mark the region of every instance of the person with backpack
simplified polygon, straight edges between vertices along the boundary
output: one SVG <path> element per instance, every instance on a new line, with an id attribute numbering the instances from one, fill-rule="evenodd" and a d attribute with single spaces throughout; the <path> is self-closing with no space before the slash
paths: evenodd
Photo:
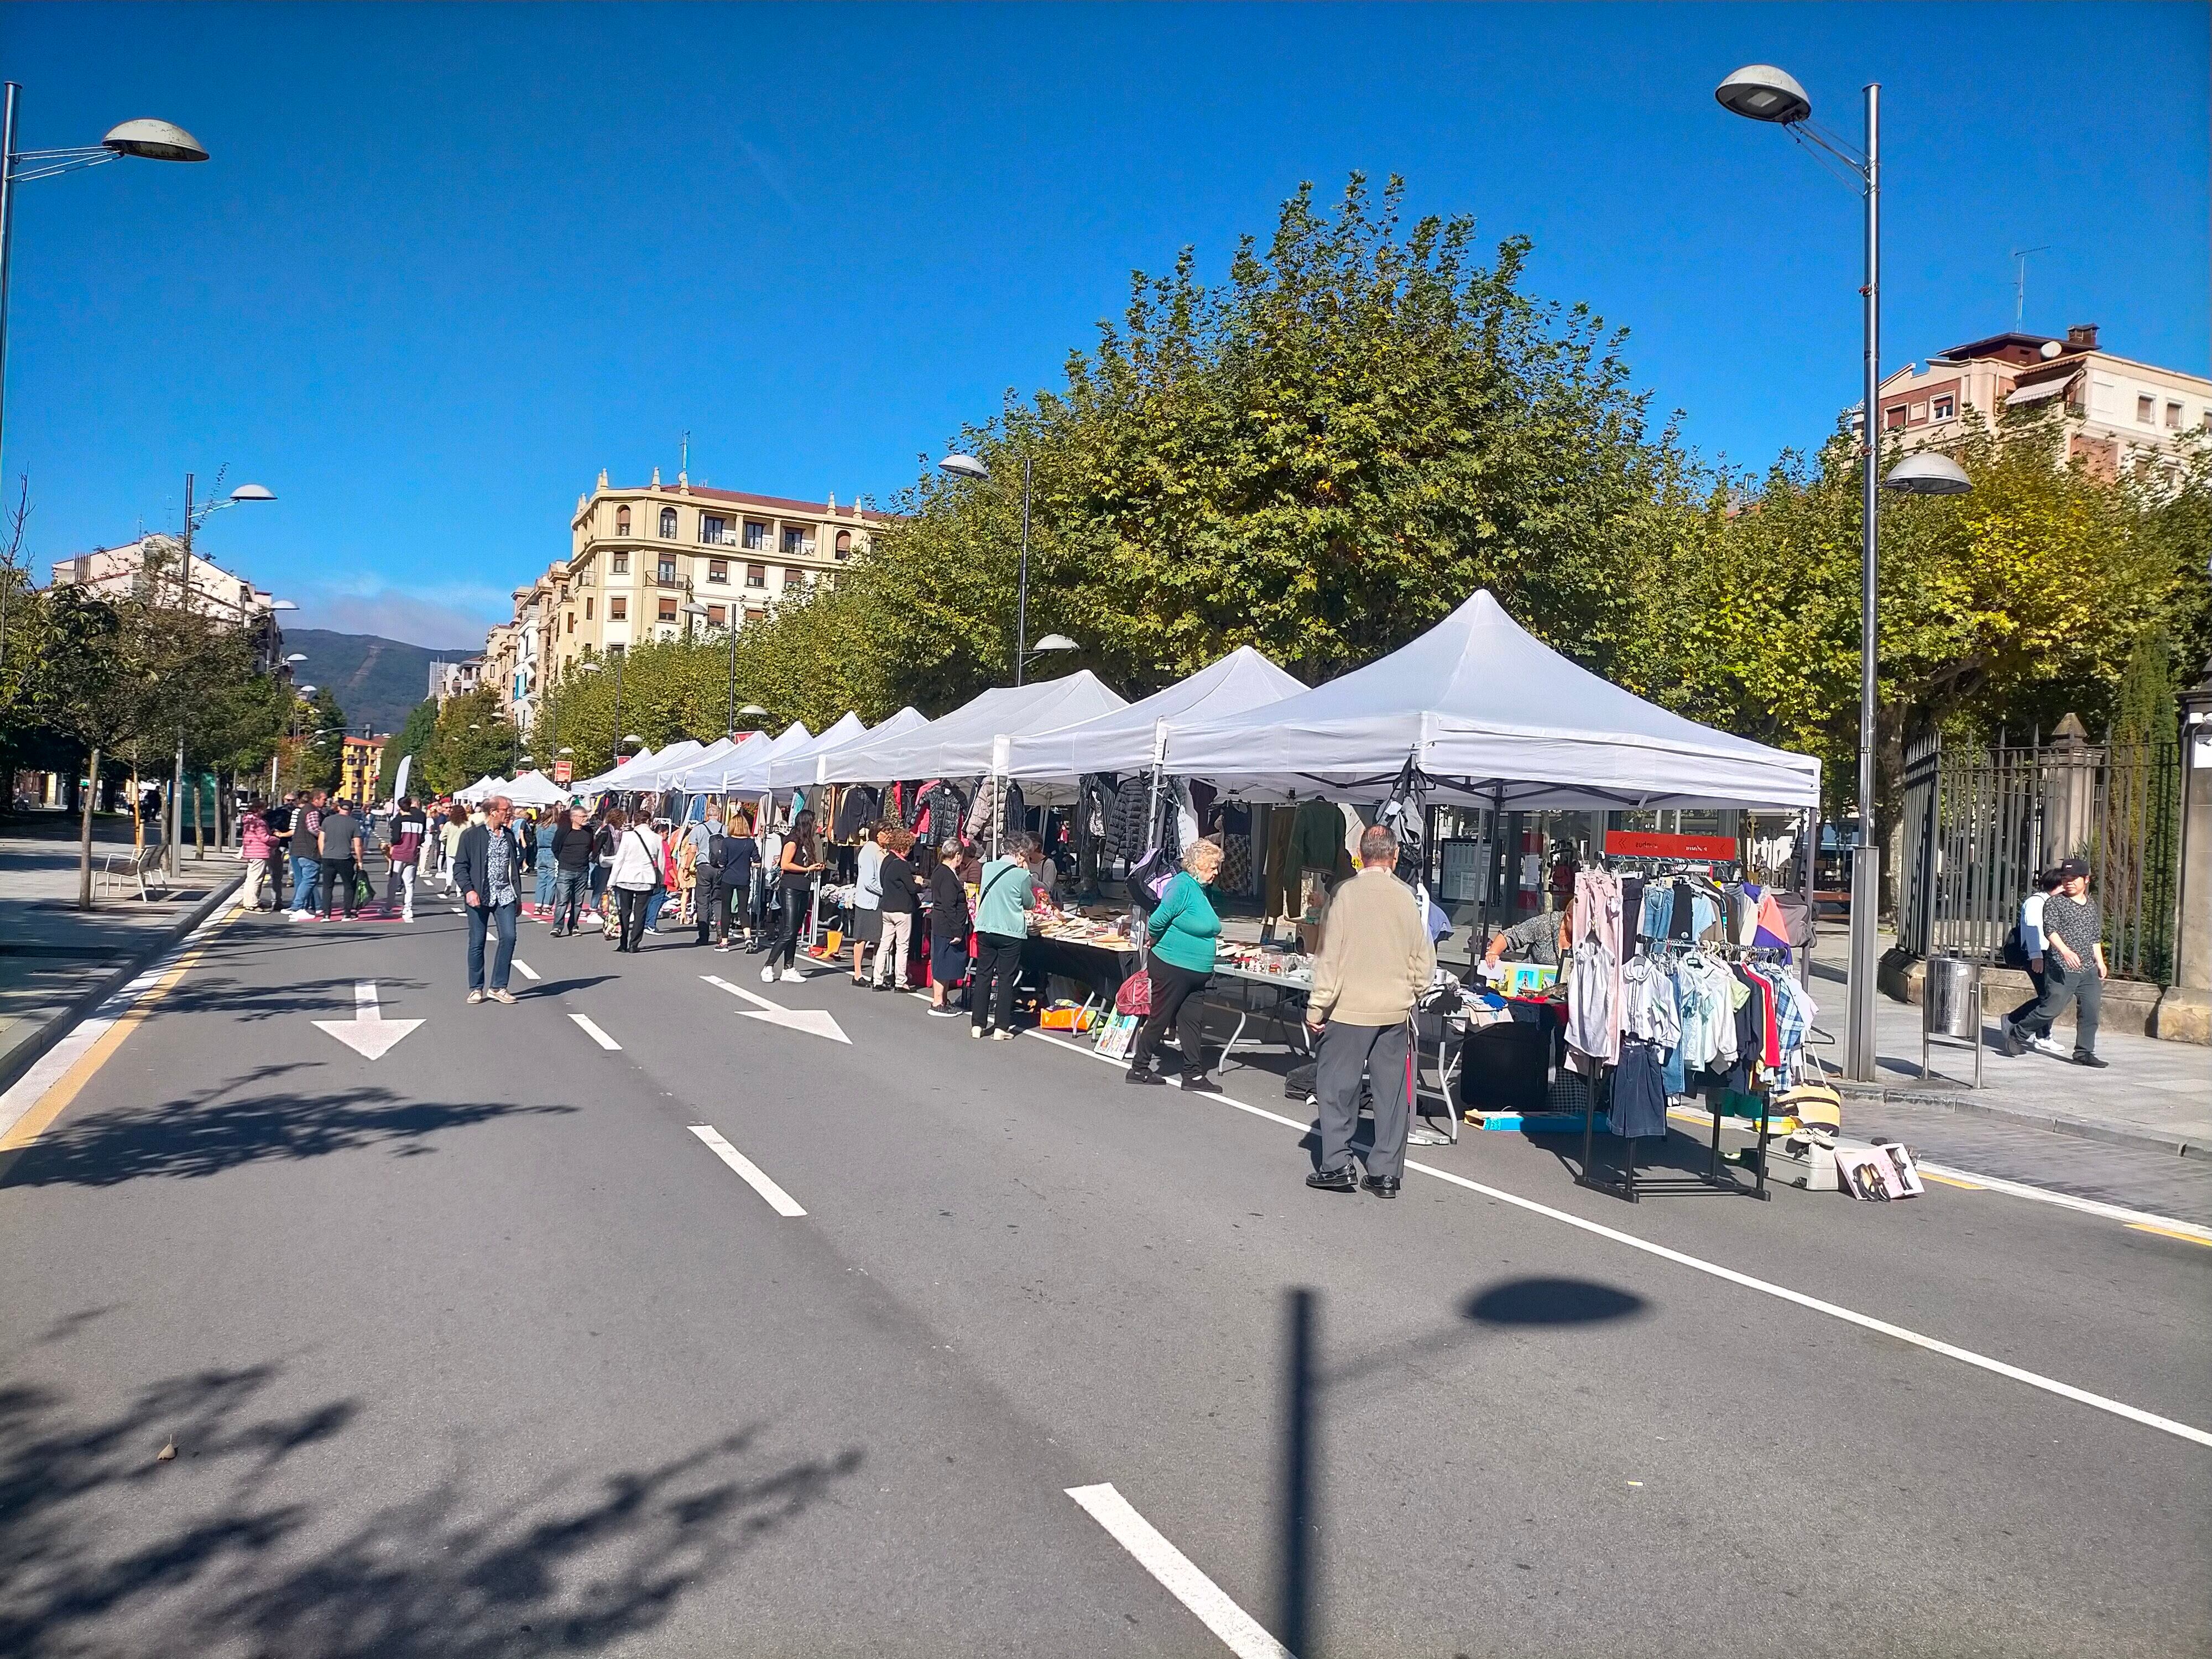
<path id="1" fill-rule="evenodd" d="M 708 946 L 715 912 L 720 904 L 719 877 L 720 845 L 726 838 L 720 805 L 710 800 L 705 808 L 703 822 L 688 828 L 684 848 L 690 860 L 696 945 Z"/>
<path id="2" fill-rule="evenodd" d="M 1006 839 L 1005 854 L 984 866 L 975 910 L 976 953 L 970 990 L 972 1038 L 989 1035 L 994 1041 L 1012 1041 L 1012 1001 L 1019 977 L 1022 945 L 1028 933 L 1029 913 L 1036 908 L 1036 897 L 1030 861 L 1036 849 L 1035 839 L 1023 831 Z"/>
<path id="3" fill-rule="evenodd" d="M 752 834 L 751 820 L 741 809 L 732 813 L 721 838 L 711 844 L 708 855 L 714 872 L 714 950 L 724 953 L 732 948 L 731 934 L 733 927 L 742 926 L 749 947 L 754 933 L 750 895 L 761 850 Z"/>
<path id="4" fill-rule="evenodd" d="M 660 842 L 646 823 L 630 824 L 619 807 L 609 812 L 605 829 L 611 833 L 613 847 L 607 882 L 619 908 L 619 933 L 617 952 L 636 953 L 640 951 L 648 899 L 664 880 Z"/>
<path id="5" fill-rule="evenodd" d="M 2041 872 L 2032 892 L 2023 899 L 2013 937 L 2006 941 L 2006 957 L 2025 969 L 2030 976 L 2033 989 L 2029 1000 L 2009 1012 L 2000 1022 L 1998 1048 L 2011 1058 L 2023 1055 L 2028 1044 L 2022 1034 L 2023 1023 L 2039 1008 L 2045 990 L 2045 951 L 2043 918 L 2046 900 L 2063 885 L 2057 868 Z M 2037 1046 L 2049 1042 L 2045 1037 Z"/>
<path id="6" fill-rule="evenodd" d="M 313 918 L 321 884 L 320 835 L 325 793 L 318 789 L 303 797 L 300 808 L 294 813 L 290 847 L 295 905 L 290 915 L 295 921 L 306 921 Z"/>
<path id="7" fill-rule="evenodd" d="M 428 818 L 410 795 L 396 804 L 391 820 L 388 853 L 390 869 L 386 901 L 387 914 L 395 902 L 400 902 L 403 922 L 414 921 L 414 901 L 418 862 L 428 829 Z"/>

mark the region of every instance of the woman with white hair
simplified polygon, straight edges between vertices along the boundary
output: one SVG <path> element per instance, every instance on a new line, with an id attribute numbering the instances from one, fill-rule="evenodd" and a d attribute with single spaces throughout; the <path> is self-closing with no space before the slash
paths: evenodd
<path id="1" fill-rule="evenodd" d="M 1221 923 L 1207 891 L 1224 863 L 1224 849 L 1220 842 L 1203 838 L 1193 842 L 1183 855 L 1182 870 L 1170 881 L 1146 923 L 1152 944 L 1148 964 L 1151 1012 L 1138 1031 L 1127 1080 L 1131 1084 L 1160 1085 L 1166 1080 L 1152 1069 L 1154 1050 L 1170 1022 L 1174 1022 L 1182 1057 L 1182 1087 L 1197 1092 L 1218 1093 L 1219 1085 L 1206 1077 L 1202 1045 L 1202 1000 L 1198 994 L 1211 981 Z"/>

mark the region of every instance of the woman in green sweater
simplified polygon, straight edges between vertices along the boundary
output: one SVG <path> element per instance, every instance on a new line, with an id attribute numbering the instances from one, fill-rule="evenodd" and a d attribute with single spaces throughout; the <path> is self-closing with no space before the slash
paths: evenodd
<path id="1" fill-rule="evenodd" d="M 1201 1042 L 1202 1002 L 1197 994 L 1211 980 L 1221 924 L 1207 892 L 1224 859 L 1221 843 L 1200 839 L 1185 852 L 1182 871 L 1170 882 L 1147 922 L 1152 944 L 1148 968 L 1151 1012 L 1137 1035 L 1127 1082 L 1158 1086 L 1166 1081 L 1152 1069 L 1155 1048 L 1170 1021 L 1174 1021 L 1182 1059 L 1182 1086 L 1187 1090 L 1218 1094 L 1220 1086 L 1206 1076 Z"/>

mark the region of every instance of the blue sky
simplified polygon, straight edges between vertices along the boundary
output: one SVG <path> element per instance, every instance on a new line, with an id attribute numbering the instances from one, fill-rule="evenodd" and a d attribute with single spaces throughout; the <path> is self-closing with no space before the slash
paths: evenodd
<path id="1" fill-rule="evenodd" d="M 117 119 L 157 113 L 187 126 L 216 157 L 204 167 L 127 162 L 22 188 L 15 239 L 4 471 L 32 479 L 32 550 L 48 560 L 174 521 L 186 470 L 268 483 L 281 501 L 216 517 L 204 550 L 302 605 L 301 621 L 453 646 L 476 639 L 512 587 L 564 552 L 569 511 L 603 465 L 620 482 L 673 471 L 687 428 L 696 480 L 802 498 L 892 496 L 963 421 L 989 416 L 1006 386 L 1036 389 L 1125 301 L 1132 268 L 1164 269 L 1187 243 L 1216 276 L 1240 231 L 1262 232 L 1302 179 L 1333 196 L 1350 169 L 1405 175 L 1413 210 L 1474 213 L 1481 237 L 1534 236 L 1529 287 L 1627 325 L 1635 373 L 1703 453 L 1749 464 L 1819 440 L 1856 391 L 1856 201 L 1778 132 L 1721 112 L 1711 88 L 1745 61 L 1792 68 L 1827 124 L 1856 137 L 1861 84 L 1884 83 L 1887 365 L 2012 325 L 2014 247 L 2032 246 L 2026 325 L 2048 331 L 2092 320 L 2123 355 L 2207 371 L 2209 8 L 2177 5 L 822 8 L 15 6 L 0 9 L 0 73 L 25 83 L 23 147 L 92 143 Z"/>

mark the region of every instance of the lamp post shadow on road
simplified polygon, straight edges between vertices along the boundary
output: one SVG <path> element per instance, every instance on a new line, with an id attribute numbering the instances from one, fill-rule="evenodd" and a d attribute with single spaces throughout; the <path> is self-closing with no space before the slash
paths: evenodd
<path id="1" fill-rule="evenodd" d="M 1294 1659 L 1321 1659 L 1320 1602 L 1316 1586 L 1324 1540 L 1324 1498 L 1320 1483 L 1322 1421 L 1328 1392 L 1351 1383 L 1385 1378 L 1415 1360 L 1440 1356 L 1474 1340 L 1486 1328 L 1571 1327 L 1638 1317 L 1650 1309 L 1645 1297 L 1619 1287 L 1586 1279 L 1524 1275 L 1495 1282 L 1470 1293 L 1461 1305 L 1458 1320 L 1437 1332 L 1364 1354 L 1334 1370 L 1324 1370 L 1320 1358 L 1319 1291 L 1296 1286 L 1285 1291 L 1281 1396 L 1283 1410 L 1277 1466 L 1276 1637 Z"/>

